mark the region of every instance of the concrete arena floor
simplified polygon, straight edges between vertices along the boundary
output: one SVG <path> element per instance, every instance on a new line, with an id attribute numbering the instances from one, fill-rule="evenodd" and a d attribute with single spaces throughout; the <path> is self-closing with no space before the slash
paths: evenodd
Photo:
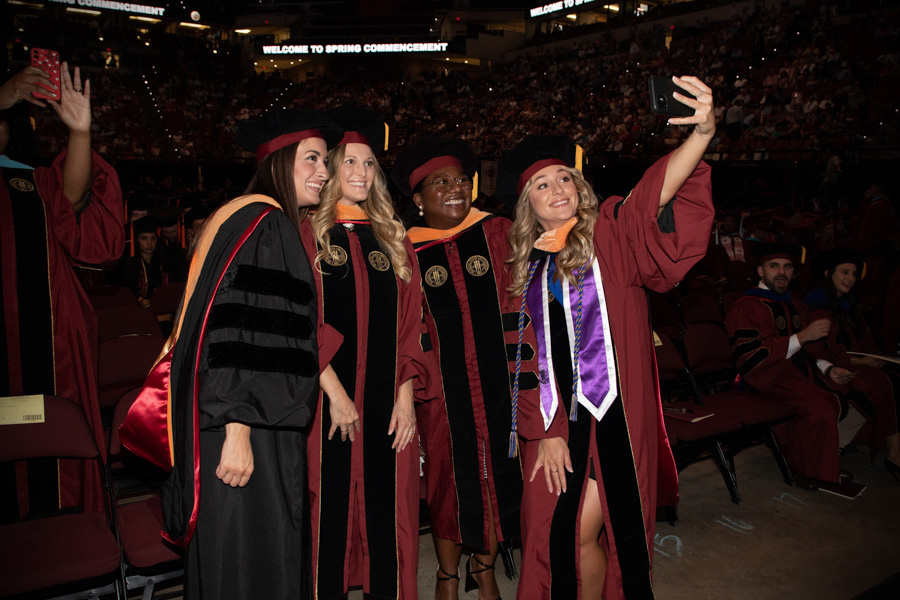
<path id="1" fill-rule="evenodd" d="M 687 467 L 680 475 L 679 525 L 658 522 L 654 553 L 654 586 L 657 600 L 900 600 L 900 485 L 883 468 L 881 455 L 872 466 L 867 449 L 842 457 L 842 467 L 854 473 L 856 481 L 869 486 L 860 497 L 850 500 L 820 491 L 807 491 L 785 485 L 769 450 L 762 446 L 746 449 L 736 457 L 737 480 L 744 503 L 739 506 L 732 503 L 716 466 L 708 460 Z M 419 599 L 433 599 L 437 563 L 430 534 L 420 536 Z M 503 599 L 514 600 L 517 583 L 506 578 L 499 563 L 498 581 Z M 459 599 L 477 600 L 477 590 L 466 594 L 461 583 Z M 362 600 L 363 593 L 352 590 L 348 600 Z"/>

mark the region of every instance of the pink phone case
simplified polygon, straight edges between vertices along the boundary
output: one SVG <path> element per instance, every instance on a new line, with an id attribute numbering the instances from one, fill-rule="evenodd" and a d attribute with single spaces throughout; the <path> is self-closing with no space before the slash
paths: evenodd
<path id="1" fill-rule="evenodd" d="M 37 48 L 32 48 L 31 64 L 43 70 L 58 88 L 54 90 L 45 85 L 39 83 L 37 84 L 51 92 L 55 92 L 58 96 L 54 97 L 40 92 L 34 92 L 33 96 L 38 99 L 55 100 L 59 100 L 60 80 L 60 71 L 61 67 L 59 54 L 57 51 Z"/>

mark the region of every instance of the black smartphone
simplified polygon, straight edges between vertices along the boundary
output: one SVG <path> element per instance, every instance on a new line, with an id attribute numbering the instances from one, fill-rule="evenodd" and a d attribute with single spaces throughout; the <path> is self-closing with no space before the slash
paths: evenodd
<path id="1" fill-rule="evenodd" d="M 649 79 L 649 88 L 651 104 L 651 108 L 654 113 L 670 116 L 679 117 L 687 117 L 692 116 L 696 113 L 693 108 L 682 103 L 674 98 L 673 93 L 676 91 L 684 96 L 695 99 L 695 97 L 684 89 L 674 83 L 669 77 L 657 76 L 651 76 Z"/>

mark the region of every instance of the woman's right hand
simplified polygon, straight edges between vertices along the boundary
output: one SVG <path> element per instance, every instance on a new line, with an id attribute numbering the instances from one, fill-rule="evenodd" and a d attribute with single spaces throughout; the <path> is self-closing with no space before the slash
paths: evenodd
<path id="1" fill-rule="evenodd" d="M 355 441 L 355 434 L 361 430 L 358 413 L 353 402 L 349 397 L 330 363 L 320 375 L 320 387 L 328 397 L 331 422 L 328 439 L 332 439 L 335 432 L 340 428 L 342 441 L 346 441 L 349 436 L 350 442 Z"/>
<path id="2" fill-rule="evenodd" d="M 557 496 L 567 491 L 566 478 L 563 469 L 569 472 L 573 472 L 569 451 L 566 441 L 561 437 L 540 439 L 538 449 L 537 458 L 529 480 L 533 482 L 539 469 L 543 467 L 549 493 L 553 493 L 555 488 Z"/>
<path id="3" fill-rule="evenodd" d="M 345 441 L 349 438 L 351 442 L 355 441 L 355 436 L 357 432 L 361 430 L 360 426 L 358 413 L 353 403 L 345 393 L 341 396 L 336 397 L 329 395 L 329 411 L 332 424 L 327 438 L 331 440 L 335 432 L 340 428 L 341 434 L 341 440 Z"/>

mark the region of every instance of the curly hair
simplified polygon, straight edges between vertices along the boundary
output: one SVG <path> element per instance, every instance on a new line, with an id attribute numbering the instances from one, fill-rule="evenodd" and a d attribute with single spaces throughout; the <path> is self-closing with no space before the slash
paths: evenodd
<path id="1" fill-rule="evenodd" d="M 557 277 L 565 277 L 573 286 L 577 283 L 572 270 L 587 264 L 594 258 L 593 245 L 593 229 L 597 218 L 599 202 L 592 188 L 577 169 L 566 167 L 562 168 L 571 175 L 578 194 L 578 204 L 576 211 L 577 222 L 568 235 L 564 248 L 559 252 L 557 260 Z M 511 284 L 508 289 L 512 298 L 524 293 L 527 282 L 529 258 L 534 243 L 545 230 L 536 217 L 529 198 L 533 185 L 532 179 L 525 186 L 517 201 L 515 221 L 509 232 L 508 237 L 512 252 L 506 262 L 511 265 Z"/>
<path id="2" fill-rule="evenodd" d="M 367 199 L 359 205 L 365 212 L 371 221 L 374 234 L 379 244 L 389 257 L 397 277 L 408 283 L 411 279 L 411 267 L 403 242 L 407 231 L 395 216 L 391 197 L 388 191 L 384 173 L 376 159 L 374 164 L 375 172 L 374 182 L 369 191 Z M 316 268 L 330 253 L 330 231 L 336 221 L 338 200 L 342 197 L 339 169 L 344 159 L 346 145 L 340 145 L 330 151 L 328 169 L 329 179 L 320 195 L 320 205 L 312 219 L 313 229 L 319 248 L 315 258 Z"/>

